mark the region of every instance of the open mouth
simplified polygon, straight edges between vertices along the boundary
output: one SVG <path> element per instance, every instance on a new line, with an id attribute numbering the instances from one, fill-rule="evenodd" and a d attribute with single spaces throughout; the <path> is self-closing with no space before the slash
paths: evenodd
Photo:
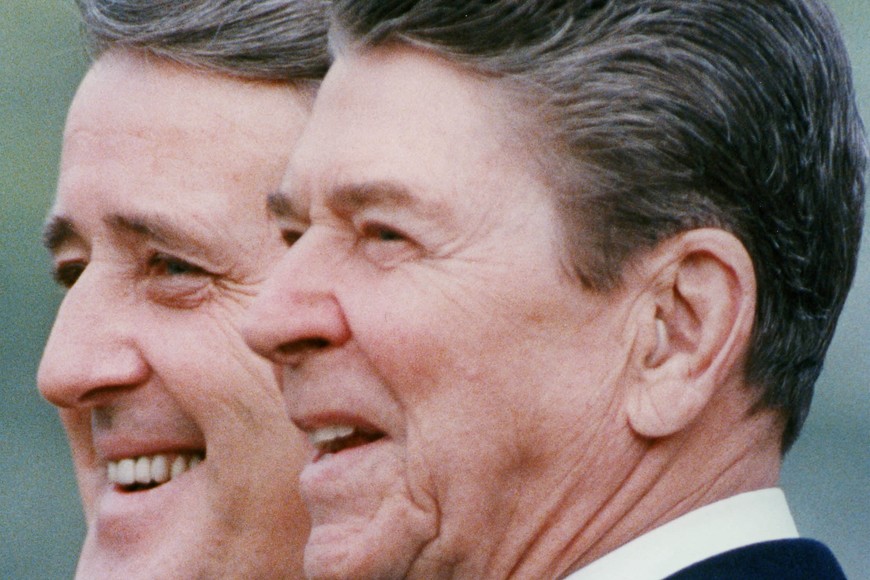
<path id="1" fill-rule="evenodd" d="M 204 452 L 191 452 L 193 453 L 159 454 L 127 458 L 107 462 L 108 481 L 121 491 L 132 492 L 153 489 L 196 467 L 205 457 Z"/>
<path id="2" fill-rule="evenodd" d="M 309 440 L 316 450 L 315 461 L 333 454 L 372 443 L 384 437 L 384 433 L 345 425 L 334 425 L 313 430 L 308 433 Z"/>

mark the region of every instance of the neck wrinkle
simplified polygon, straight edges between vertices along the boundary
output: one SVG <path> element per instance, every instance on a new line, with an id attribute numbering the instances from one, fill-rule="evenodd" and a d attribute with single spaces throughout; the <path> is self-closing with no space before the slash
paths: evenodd
<path id="1" fill-rule="evenodd" d="M 540 522 L 520 540 L 508 534 L 502 540 L 502 546 L 510 546 L 515 557 L 508 566 L 502 549 L 502 562 L 493 561 L 492 571 L 501 570 L 503 574 L 490 577 L 564 577 L 649 531 L 698 508 L 738 494 L 777 486 L 781 460 L 776 419 L 772 413 L 748 413 L 743 409 L 739 421 L 709 421 L 702 416 L 687 430 L 670 437 L 652 441 L 638 438 L 625 451 L 623 464 L 632 466 L 613 488 L 613 492 L 592 505 L 584 494 L 585 473 L 570 470 L 561 481 L 551 487 L 547 500 L 534 507 L 533 517 L 525 520 Z M 722 409 L 710 408 L 709 413 L 720 413 Z M 611 465 L 620 463 L 610 456 Z M 522 517 L 519 509 L 515 518 Z"/>
<path id="2" fill-rule="evenodd" d="M 592 530 L 596 519 L 602 522 L 598 529 L 600 533 L 580 533 L 577 538 L 590 540 L 584 549 L 581 541 L 574 553 L 576 557 L 558 571 L 562 577 L 585 566 L 637 537 L 698 508 L 742 493 L 772 487 L 778 484 L 781 461 L 777 429 L 770 427 L 776 424 L 774 416 L 757 413 L 744 416 L 741 425 L 730 424 L 727 429 L 704 429 L 711 432 L 704 436 L 693 430 L 651 443 L 647 451 L 626 483 L 585 527 Z M 702 420 L 696 424 L 710 426 Z M 725 453 L 713 454 L 714 449 Z"/>

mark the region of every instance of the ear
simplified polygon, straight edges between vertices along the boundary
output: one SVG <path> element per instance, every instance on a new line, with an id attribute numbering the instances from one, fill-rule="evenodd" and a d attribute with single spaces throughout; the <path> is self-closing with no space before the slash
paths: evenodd
<path id="1" fill-rule="evenodd" d="M 636 334 L 631 363 L 634 380 L 627 390 L 626 409 L 631 427 L 644 438 L 659 438 L 674 434 L 691 424 L 710 401 L 721 385 L 741 371 L 754 320 L 756 288 L 754 271 L 750 257 L 741 242 L 730 233 L 717 229 L 695 229 L 675 236 L 640 258 L 641 264 L 632 273 L 642 278 L 644 296 L 634 314 Z"/>

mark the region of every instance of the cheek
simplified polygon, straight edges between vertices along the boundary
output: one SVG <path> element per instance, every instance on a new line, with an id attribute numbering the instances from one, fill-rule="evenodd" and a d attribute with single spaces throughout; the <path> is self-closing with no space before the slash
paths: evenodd
<path id="1" fill-rule="evenodd" d="M 424 404 L 431 398 L 444 396 L 444 390 L 460 393 L 449 397 L 457 407 L 454 412 L 464 412 L 462 400 L 476 399 L 481 414 L 496 414 L 501 409 L 526 405 L 535 385 L 550 379 L 551 370 L 565 366 L 566 360 L 577 359 L 568 338 L 580 324 L 563 320 L 569 315 L 559 304 L 529 299 L 529 294 L 487 281 L 482 290 L 479 278 L 465 278 L 458 284 L 431 276 L 424 284 L 384 285 L 376 292 L 364 293 L 365 299 L 346 306 L 348 321 L 356 341 L 399 399 L 410 405 Z"/>
<path id="2" fill-rule="evenodd" d="M 415 377 L 420 384 L 439 378 L 442 373 L 457 375 L 473 375 L 478 371 L 468 364 L 476 359 L 486 344 L 498 338 L 511 319 L 511 314 L 498 312 L 505 299 L 491 289 L 499 285 L 479 272 L 450 272 L 446 266 L 409 265 L 380 276 L 361 276 L 337 291 L 337 297 L 342 306 L 352 333 L 371 360 L 388 376 Z"/>
<path id="3" fill-rule="evenodd" d="M 150 346 L 150 361 L 164 388 L 171 392 L 179 404 L 208 432 L 210 424 L 218 428 L 218 435 L 230 425 L 235 433 L 249 429 L 258 433 L 277 420 L 287 421 L 281 396 L 273 366 L 250 350 L 242 338 L 237 326 L 242 309 L 204 308 L 196 311 L 174 313 L 155 326 L 148 339 Z"/>
<path id="4" fill-rule="evenodd" d="M 419 472 L 447 479 L 460 472 L 489 473 L 494 479 L 521 471 L 535 462 L 559 452 L 560 430 L 568 434 L 578 426 L 577 415 L 589 405 L 596 405 L 618 372 L 618 356 L 606 353 L 613 341 L 596 330 L 596 306 L 573 288 L 556 283 L 526 290 L 524 284 L 515 285 L 507 274 L 498 281 L 492 272 L 472 274 L 466 270 L 463 276 L 428 275 L 379 286 L 379 292 L 367 292 L 368 299 L 346 309 L 354 335 L 392 393 L 406 410 L 408 445 L 417 447 L 408 455 L 421 463 Z M 564 417 L 542 420 L 552 408 L 565 409 Z M 545 449 L 540 441 L 551 442 Z"/>

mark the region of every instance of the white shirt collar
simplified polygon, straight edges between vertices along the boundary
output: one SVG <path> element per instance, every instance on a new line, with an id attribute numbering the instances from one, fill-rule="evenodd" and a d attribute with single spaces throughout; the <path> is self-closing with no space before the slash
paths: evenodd
<path id="1" fill-rule="evenodd" d="M 737 495 L 697 509 L 642 535 L 568 576 L 564 580 L 660 580 L 695 563 L 739 547 L 766 541 L 798 537 L 797 530 L 782 491 L 776 487 Z"/>

